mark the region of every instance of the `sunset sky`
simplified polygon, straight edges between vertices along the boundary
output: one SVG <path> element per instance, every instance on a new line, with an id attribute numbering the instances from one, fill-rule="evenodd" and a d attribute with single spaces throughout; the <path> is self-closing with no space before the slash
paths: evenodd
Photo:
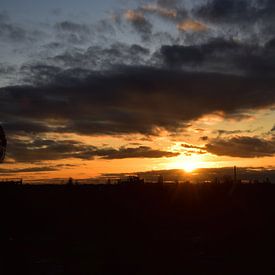
<path id="1" fill-rule="evenodd" d="M 92 1 L 88 0 L 1 0 L 0 13 L 0 122 L 4 127 L 8 141 L 6 162 L 0 166 L 0 177 L 49 178 L 87 178 L 106 173 L 121 173 L 168 169 L 183 169 L 190 171 L 196 168 L 216 168 L 233 166 L 274 168 L 275 160 L 275 0 L 161 0 L 157 1 L 121 0 Z"/>

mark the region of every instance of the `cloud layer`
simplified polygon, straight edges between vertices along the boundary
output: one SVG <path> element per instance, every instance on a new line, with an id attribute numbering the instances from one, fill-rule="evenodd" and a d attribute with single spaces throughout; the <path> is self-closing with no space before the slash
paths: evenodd
<path id="1" fill-rule="evenodd" d="M 275 6 L 272 0 L 249 0 L 169 1 L 160 0 L 144 4 L 136 3 L 135 7 L 128 7 L 116 10 L 111 16 L 92 24 L 80 20 L 61 19 L 51 24 L 29 28 L 26 24 L 21 26 L 4 13 L 0 13 L 0 38 L 6 50 L 11 48 L 14 53 L 22 52 L 22 62 L 16 65 L 0 63 L 0 74 L 5 81 L 18 79 L 9 85 L 2 85 L 0 89 L 0 118 L 13 143 L 10 150 L 11 157 L 20 162 L 32 162 L 70 158 L 87 159 L 96 158 L 113 159 L 142 157 L 147 158 L 174 157 L 177 153 L 164 151 L 141 145 L 134 148 L 104 148 L 92 147 L 75 140 L 66 141 L 61 139 L 53 142 L 46 137 L 50 134 L 105 135 L 114 136 L 136 134 L 156 136 L 163 130 L 176 133 L 204 116 L 214 114 L 218 115 L 223 119 L 241 120 L 247 118 L 247 113 L 275 107 L 275 47 L 274 24 Z M 223 132 L 216 132 L 220 135 L 215 139 L 204 137 L 206 151 L 220 156 L 245 157 L 274 156 L 274 140 L 261 137 L 248 137 L 246 133 L 236 129 L 230 133 L 241 135 L 224 139 Z M 30 140 L 35 134 L 37 138 L 29 145 L 22 141 L 22 136 Z M 197 152 L 204 153 L 204 148 L 194 148 Z M 30 59 L 29 54 L 30 49 L 34 57 Z"/>
<path id="2" fill-rule="evenodd" d="M 110 147 L 104 147 L 100 148 L 72 140 L 54 140 L 37 138 L 30 141 L 28 140 L 23 140 L 11 139 L 9 145 L 11 148 L 8 155 L 11 159 L 17 162 L 23 162 L 38 163 L 44 161 L 49 161 L 73 158 L 83 160 L 91 160 L 95 158 L 107 159 L 111 160 L 114 159 L 137 158 L 159 158 L 166 157 L 168 158 L 178 156 L 179 153 L 153 149 L 147 146 L 131 147 L 120 147 L 118 150 Z"/>
<path id="3" fill-rule="evenodd" d="M 211 153 L 220 156 L 229 156 L 234 157 L 249 158 L 273 156 L 275 155 L 275 138 L 269 139 L 269 140 L 256 137 L 240 136 L 236 136 L 238 137 L 234 137 L 227 139 L 216 139 L 212 141 L 206 145 L 206 150 Z"/>

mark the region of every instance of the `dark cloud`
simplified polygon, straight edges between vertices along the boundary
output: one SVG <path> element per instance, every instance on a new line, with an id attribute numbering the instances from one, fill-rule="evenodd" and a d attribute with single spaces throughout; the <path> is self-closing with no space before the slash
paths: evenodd
<path id="1" fill-rule="evenodd" d="M 115 159 L 136 158 L 150 158 L 175 157 L 179 155 L 179 153 L 173 152 L 164 151 L 160 150 L 156 150 L 146 146 L 140 146 L 136 148 L 128 148 L 122 147 L 117 150 L 113 149 L 109 150 L 103 150 L 99 151 L 99 154 L 102 155 L 102 158 L 107 159 Z"/>
<path id="2" fill-rule="evenodd" d="M 202 4 L 194 8 L 192 12 L 194 16 L 212 24 L 219 32 L 224 34 L 224 36 L 231 37 L 238 36 L 242 40 L 250 41 L 250 44 L 261 43 L 274 35 L 274 25 L 275 21 L 274 17 L 275 13 L 275 5 L 273 0 L 257 0 L 253 1 L 247 0 L 225 0 L 221 1 L 217 0 L 203 1 Z"/>
<path id="3" fill-rule="evenodd" d="M 206 141 L 209 139 L 208 136 L 203 136 L 199 138 L 201 139 L 199 140 Z"/>
<path id="4" fill-rule="evenodd" d="M 34 138 L 31 140 L 18 139 L 12 138 L 9 142 L 9 149 L 8 156 L 18 162 L 29 162 L 34 163 L 38 162 L 55 160 L 71 158 L 75 158 L 84 160 L 88 160 L 96 158 L 109 159 L 141 158 L 151 158 L 174 157 L 179 155 L 179 153 L 160 150 L 153 149 L 147 146 L 131 147 L 120 147 L 119 149 L 109 148 L 100 148 L 92 146 L 73 140 L 54 140 L 38 138 Z"/>
<path id="5" fill-rule="evenodd" d="M 58 171 L 61 169 L 70 169 L 76 167 L 76 165 L 72 164 L 56 164 L 58 165 L 39 166 L 35 166 L 24 168 L 0 168 L 0 173 L 3 177 L 3 175 L 7 175 L 21 173 L 38 173 L 51 172 Z"/>
<path id="6" fill-rule="evenodd" d="M 181 145 L 183 148 L 188 149 L 194 149 L 202 150 L 206 149 L 202 146 L 198 146 L 190 144 L 185 143 Z"/>
<path id="7" fill-rule="evenodd" d="M 26 64 L 28 65 L 23 65 L 20 69 L 21 74 L 23 79 L 30 82 L 34 85 L 45 84 L 49 83 L 55 79 L 58 74 L 62 72 L 62 70 L 60 67 L 48 65 L 46 64 Z"/>
<path id="8" fill-rule="evenodd" d="M 260 129 L 258 128 L 259 129 L 247 130 L 222 130 L 224 129 L 215 130 L 214 133 L 218 134 L 219 137 L 223 135 L 231 135 L 244 134 L 253 133 L 257 131 L 258 130 Z"/>
<path id="9" fill-rule="evenodd" d="M 265 45 L 266 49 L 269 50 L 274 50 L 275 48 L 275 38 L 271 38 Z"/>
<path id="10" fill-rule="evenodd" d="M 6 174 L 4 175 L 19 173 L 30 173 L 45 172 L 49 172 L 58 171 L 58 168 L 50 166 L 46 166 L 44 167 L 38 167 L 22 168 L 16 169 L 0 168 L 0 174 Z"/>
<path id="11" fill-rule="evenodd" d="M 180 66 L 188 64 L 200 65 L 204 58 L 204 56 L 201 50 L 197 47 L 191 46 L 187 46 L 173 45 L 171 46 L 162 46 L 160 50 L 160 52 L 163 58 L 163 61 L 169 66 Z"/>
<path id="12" fill-rule="evenodd" d="M 8 156 L 18 162 L 38 162 L 52 160 L 56 160 L 70 158 L 78 158 L 82 159 L 89 158 L 85 156 L 94 149 L 94 147 L 90 147 L 76 141 L 70 140 L 60 140 L 58 141 L 52 140 L 36 138 L 29 140 L 9 139 L 9 145 Z"/>
<path id="13" fill-rule="evenodd" d="M 226 139 L 220 139 L 220 138 L 212 140 L 210 143 L 206 144 L 206 150 L 210 153 L 221 156 L 225 156 L 245 158 L 253 158 L 258 157 L 275 156 L 275 141 L 274 137 L 271 139 L 264 139 L 256 137 L 241 136 L 237 136 L 232 138 Z"/>
<path id="14" fill-rule="evenodd" d="M 225 156 L 245 158 L 251 158 L 271 156 L 275 156 L 275 136 L 271 137 L 270 139 L 266 139 L 258 137 L 240 136 L 235 136 L 228 138 L 222 138 L 221 135 L 226 133 L 227 134 L 238 134 L 243 132 L 241 131 L 223 131 L 217 138 L 210 140 L 207 138 L 201 139 L 209 142 L 204 146 L 199 146 L 191 144 L 183 143 L 181 146 L 185 149 L 187 154 L 191 154 L 193 153 L 198 154 L 202 154 L 209 153 L 220 156 Z"/>
<path id="15" fill-rule="evenodd" d="M 224 1 L 216 0 L 211 0 L 209 1 L 205 1 L 205 4 L 204 4 L 197 9 L 196 14 L 204 18 L 215 22 L 218 21 L 222 21 L 245 20 L 253 18 L 254 13 L 250 13 L 255 10 L 255 7 L 253 7 L 252 1 L 242 0 L 222 0 Z"/>
<path id="16" fill-rule="evenodd" d="M 95 70 L 101 70 L 108 69 L 115 65 L 141 65 L 146 63 L 146 60 L 150 58 L 150 50 L 137 44 L 129 45 L 121 43 L 116 43 L 104 48 L 97 46 L 90 46 L 87 50 L 83 52 L 76 50 L 68 50 L 61 54 L 57 55 L 52 58 L 48 59 L 49 62 L 60 67 L 71 68 L 83 68 Z"/>
<path id="17" fill-rule="evenodd" d="M 59 121 L 63 124 L 57 130 L 61 132 L 70 132 L 89 135 L 139 133 L 147 135 L 157 134 L 157 128 L 163 128 L 169 131 L 175 131 L 190 121 L 215 112 L 220 112 L 229 117 L 239 116 L 248 110 L 253 110 L 272 107 L 275 103 L 275 78 L 260 76 L 238 76 L 208 73 L 189 73 L 179 70 L 156 69 L 151 67 L 136 67 L 122 66 L 110 71 L 90 71 L 78 69 L 65 71 L 56 74 L 57 69 L 53 67 L 53 72 L 48 72 L 49 66 L 46 71 L 49 76 L 49 81 L 34 85 L 7 87 L 1 89 L 0 98 L 0 110 L 1 120 L 7 124 L 12 123 L 16 119 L 20 121 L 29 121 L 34 118 L 50 127 L 54 126 L 49 121 Z M 38 76 L 31 76 L 36 80 L 45 74 L 44 70 L 38 70 Z"/>
<path id="18" fill-rule="evenodd" d="M 224 0 L 222 1 L 216 0 L 205 1 L 205 2 L 194 10 L 195 15 L 215 23 L 227 23 L 234 24 L 247 23 L 254 24 L 259 23 L 268 24 L 273 21 L 273 16 L 275 13 L 275 8 L 274 1 L 270 0 L 257 0 L 253 1 L 247 0 Z M 244 25 L 239 25 L 241 29 Z"/>
<path id="19" fill-rule="evenodd" d="M 49 127 L 45 122 L 41 121 L 41 122 L 33 120 L 34 119 L 28 119 L 24 120 L 24 119 L 17 118 L 14 120 L 11 118 L 8 123 L 4 123 L 3 125 L 5 129 L 10 135 L 14 134 L 18 134 L 22 132 L 29 134 L 38 134 L 50 132 L 54 132 L 56 128 L 52 127 Z"/>
<path id="20" fill-rule="evenodd" d="M 227 73 L 240 74 L 261 75 L 259 74 L 274 76 L 275 74 L 275 64 L 274 60 L 275 54 L 275 46 L 273 49 L 269 44 L 265 46 L 250 45 L 232 40 L 233 39 L 227 40 L 220 38 L 211 39 L 205 43 L 188 46 L 178 45 L 163 45 L 160 49 L 159 59 L 166 65 L 170 67 L 179 67 L 185 68 L 188 70 L 213 71 Z"/>
<path id="21" fill-rule="evenodd" d="M 201 154 L 205 154 L 208 152 L 206 151 L 204 146 L 199 146 L 191 144 L 186 143 L 182 143 L 184 144 L 181 144 L 181 146 L 184 150 L 184 155 L 189 156 L 191 156 L 193 154 L 197 155 L 198 154 L 203 155 Z"/>

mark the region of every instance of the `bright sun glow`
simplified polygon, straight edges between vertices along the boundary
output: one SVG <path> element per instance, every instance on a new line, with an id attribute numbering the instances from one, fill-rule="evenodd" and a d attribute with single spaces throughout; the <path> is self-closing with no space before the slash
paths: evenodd
<path id="1" fill-rule="evenodd" d="M 182 166 L 184 171 L 188 173 L 190 173 L 197 169 L 198 167 L 196 163 L 191 161 L 189 163 L 188 161 L 182 164 Z"/>
<path id="2" fill-rule="evenodd" d="M 184 171 L 187 173 L 191 173 L 201 168 L 207 168 L 216 167 L 216 162 L 212 162 L 214 161 L 206 154 L 202 155 L 203 154 L 194 154 L 190 156 L 181 155 L 177 157 L 169 159 L 164 165 L 159 167 L 161 169 L 168 169 L 166 170 L 173 169 L 179 169 Z"/>

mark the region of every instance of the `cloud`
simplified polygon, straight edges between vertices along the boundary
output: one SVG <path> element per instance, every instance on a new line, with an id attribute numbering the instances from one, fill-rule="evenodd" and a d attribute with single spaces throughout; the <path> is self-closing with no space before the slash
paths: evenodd
<path id="1" fill-rule="evenodd" d="M 234 23 L 259 21 L 263 19 L 270 20 L 275 13 L 275 6 L 273 0 L 257 0 L 253 1 L 247 0 L 238 0 L 234 1 L 230 0 L 225 0 L 221 1 L 217 0 L 212 0 L 208 1 L 205 1 L 200 5 L 196 8 L 195 13 L 199 16 L 214 22 L 227 22 Z"/>
<path id="2" fill-rule="evenodd" d="M 136 148 L 128 148 L 122 147 L 117 150 L 113 149 L 114 150 L 103 150 L 98 153 L 102 154 L 104 159 L 116 159 L 135 158 L 158 158 L 167 157 L 165 158 L 175 157 L 179 155 L 179 153 L 175 152 L 171 152 L 159 150 L 156 150 L 146 146 L 140 146 Z"/>
<path id="3" fill-rule="evenodd" d="M 8 156 L 18 162 L 29 162 L 33 163 L 38 162 L 52 160 L 56 160 L 70 158 L 76 158 L 85 159 L 88 152 L 92 151 L 94 147 L 90 147 L 73 140 L 62 140 L 56 141 L 47 139 L 35 138 L 30 140 L 10 139 L 9 142 Z"/>
<path id="4" fill-rule="evenodd" d="M 0 174 L 2 175 L 6 175 L 22 173 L 39 173 L 59 171 L 61 169 L 70 169 L 76 167 L 76 165 L 72 164 L 59 164 L 55 165 L 34 166 L 23 168 L 0 168 Z"/>
<path id="5" fill-rule="evenodd" d="M 35 28 L 32 28 L 24 26 L 24 24 L 21 25 L 12 21 L 7 13 L 2 12 L 1 14 L 0 12 L 0 36 L 1 42 L 14 43 L 31 43 L 39 40 L 39 39 L 43 37 L 43 31 Z"/>
<path id="6" fill-rule="evenodd" d="M 127 10 L 124 14 L 124 16 L 128 21 L 133 22 L 141 22 L 145 21 L 145 17 L 144 17 L 143 13 L 142 13 L 138 11 L 131 10 Z"/>
<path id="7" fill-rule="evenodd" d="M 46 121 L 36 121 L 32 119 L 22 119 L 18 118 L 14 119 L 10 118 L 8 122 L 9 123 L 4 123 L 3 125 L 6 131 L 10 134 L 19 134 L 23 132 L 25 133 L 32 134 L 38 134 L 50 132 L 54 132 L 55 127 L 50 127 L 44 122 Z"/>
<path id="8" fill-rule="evenodd" d="M 184 143 L 180 145 L 182 146 L 182 147 L 186 149 L 194 149 L 203 150 L 206 149 L 202 146 L 198 146 L 190 144 Z"/>
<path id="9" fill-rule="evenodd" d="M 9 64 L 0 63 L 0 76 L 3 76 L 11 74 L 15 72 L 16 71 L 16 67 L 15 66 L 7 65 Z"/>
<path id="10" fill-rule="evenodd" d="M 184 144 L 181 144 L 181 146 L 184 150 L 184 155 L 189 156 L 191 156 L 193 154 L 197 155 L 200 154 L 200 155 L 205 154 L 208 152 L 206 151 L 204 146 L 199 146 L 191 144 L 186 143 L 182 143 Z"/>
<path id="11" fill-rule="evenodd" d="M 257 137 L 240 136 L 236 136 L 228 139 L 223 139 L 219 138 L 213 140 L 205 146 L 208 152 L 220 156 L 225 156 L 245 158 L 270 157 L 275 155 L 275 138 L 268 139 L 264 139 Z"/>
<path id="12" fill-rule="evenodd" d="M 188 31 L 197 32 L 203 32 L 207 30 L 208 30 L 208 26 L 200 22 L 192 20 L 187 20 L 177 24 L 177 26 L 178 30 L 188 32 Z"/>
<path id="13" fill-rule="evenodd" d="M 163 60 L 167 65 L 172 66 L 183 67 L 188 70 L 192 70 L 194 69 L 202 71 L 212 71 L 235 74 L 243 74 L 271 76 L 275 76 L 275 64 L 274 60 L 275 52 L 275 48 L 268 45 L 264 46 L 246 44 L 232 39 L 228 40 L 225 40 L 221 38 L 209 39 L 206 43 L 187 46 L 181 45 L 163 45 L 160 49 L 160 53 L 159 58 Z"/>
<path id="14" fill-rule="evenodd" d="M 245 74 L 271 76 L 275 76 L 275 64 L 274 60 L 275 52 L 275 47 L 272 47 L 272 40 L 264 45 L 251 45 L 232 39 L 226 40 L 222 38 L 214 38 L 198 44 L 185 45 L 174 44 L 167 45 L 163 44 L 154 52 L 149 48 L 138 44 L 128 45 L 124 43 L 114 43 L 104 47 L 96 46 L 91 46 L 84 50 L 74 48 L 66 50 L 35 64 L 29 63 L 22 67 L 21 73 L 37 74 L 40 78 L 47 78 L 50 74 L 55 75 L 60 71 L 65 69 L 74 68 L 86 70 L 106 70 L 118 65 L 131 65 L 136 66 L 151 65 L 159 68 L 164 66 L 184 68 L 189 71 L 216 72 L 228 74 Z M 151 39 L 163 39 L 158 34 L 154 33 Z M 168 40 L 174 41 L 171 37 Z"/>
<path id="15" fill-rule="evenodd" d="M 215 130 L 214 133 L 218 134 L 219 137 L 223 135 L 232 135 L 248 133 L 253 133 L 257 131 L 258 130 L 260 129 L 248 130 L 229 130 L 217 129 L 219 130 Z"/>
<path id="16" fill-rule="evenodd" d="M 199 138 L 201 139 L 199 140 L 206 141 L 210 138 L 207 136 L 203 136 Z"/>
<path id="17" fill-rule="evenodd" d="M 37 138 L 27 139 L 11 138 L 9 144 L 8 157 L 18 162 L 29 162 L 34 163 L 39 162 L 74 158 L 84 160 L 90 160 L 95 158 L 110 159 L 142 158 L 151 158 L 174 157 L 179 155 L 179 153 L 153 149 L 147 146 L 131 147 L 121 147 L 118 149 L 104 147 L 100 148 L 73 140 L 56 140 Z"/>
<path id="18" fill-rule="evenodd" d="M 91 34 L 91 30 L 87 25 L 74 22 L 70 21 L 63 21 L 55 24 L 54 28 L 56 31 L 57 38 L 66 41 L 67 43 L 78 44 L 82 44 L 89 41 L 90 36 Z"/>
<path id="19" fill-rule="evenodd" d="M 47 60 L 53 66 L 65 68 L 79 68 L 93 70 L 104 70 L 109 69 L 113 66 L 120 65 L 141 65 L 145 64 L 150 57 L 150 50 L 140 45 L 136 44 L 129 45 L 121 43 L 114 43 L 109 46 L 104 48 L 97 46 L 92 46 L 88 47 L 86 51 L 68 50 Z M 28 69 L 32 70 L 33 65 Z"/>
<path id="20" fill-rule="evenodd" d="M 148 4 L 141 7 L 144 12 L 155 13 L 162 17 L 167 18 L 176 18 L 177 16 L 177 11 L 176 9 L 172 9 L 156 4 Z"/>
<path id="21" fill-rule="evenodd" d="M 49 172 L 58 171 L 58 168 L 50 166 L 45 166 L 43 167 L 36 167 L 24 168 L 12 169 L 4 168 L 0 168 L 0 174 L 4 174 L 8 175 L 8 174 L 25 173 L 30 173 L 45 172 Z"/>
<path id="22" fill-rule="evenodd" d="M 247 0 L 238 0 L 234 1 L 230 0 L 226 0 L 220 1 L 218 0 L 202 1 L 201 4 L 194 7 L 192 13 L 195 18 L 200 19 L 214 26 L 217 31 L 227 37 L 234 37 L 234 36 L 243 41 L 249 41 L 251 44 L 260 43 L 269 39 L 274 33 L 274 25 L 275 21 L 274 17 L 275 13 L 275 8 L 274 1 L 270 0 L 257 0 L 253 1 Z"/>
<path id="23" fill-rule="evenodd" d="M 133 28 L 139 33 L 144 41 L 148 41 L 150 38 L 152 34 L 152 24 L 147 20 L 142 12 L 138 10 L 127 10 L 126 12 L 125 10 L 124 17 L 125 19 L 132 24 Z"/>
<path id="24" fill-rule="evenodd" d="M 247 16 L 248 16 L 250 12 L 254 11 L 253 15 L 255 12 L 255 7 L 252 6 L 252 4 L 248 3 L 253 1 L 239 0 L 234 0 L 236 1 L 229 0 L 225 0 L 221 1 L 217 0 L 209 0 L 211 1 L 206 1 L 197 9 L 196 14 L 204 18 L 212 21 L 216 21 L 241 20 L 247 20 Z M 250 17 L 253 17 L 252 13 Z"/>
<path id="25" fill-rule="evenodd" d="M 31 37 L 29 37 L 27 31 L 22 28 L 11 23 L 4 22 L 0 22 L 0 36 L 2 40 L 5 40 L 13 42 L 18 42 L 25 41 L 31 39 Z"/>
<path id="26" fill-rule="evenodd" d="M 177 0 L 157 0 L 157 4 L 164 7 L 168 8 L 172 8 L 177 6 L 177 4 L 181 1 Z"/>
<path id="27" fill-rule="evenodd" d="M 275 103 L 275 78 L 259 76 L 238 76 L 199 72 L 189 73 L 181 70 L 161 69 L 146 67 L 120 66 L 108 71 L 93 71 L 77 69 L 60 72 L 56 74 L 56 68 L 47 67 L 46 74 L 50 78 L 40 84 L 7 87 L 0 89 L 0 113 L 2 121 L 10 128 L 16 119 L 22 125 L 17 128 L 22 130 L 27 121 L 36 121 L 61 132 L 95 135 L 103 134 L 112 135 L 119 134 L 140 133 L 146 135 L 157 135 L 159 127 L 173 132 L 190 122 L 207 114 L 218 112 L 225 117 L 233 117 L 248 110 L 254 110 L 272 107 Z M 36 75 L 30 76 L 35 80 L 40 79 L 46 72 L 39 69 Z M 59 124 L 59 128 L 49 122 L 54 120 Z"/>
<path id="28" fill-rule="evenodd" d="M 190 64 L 198 65 L 202 63 L 204 59 L 204 56 L 200 48 L 191 46 L 190 46 L 171 45 L 173 46 L 162 46 L 160 50 L 160 52 L 163 58 L 164 63 L 168 65 L 169 66 L 180 66 Z"/>

